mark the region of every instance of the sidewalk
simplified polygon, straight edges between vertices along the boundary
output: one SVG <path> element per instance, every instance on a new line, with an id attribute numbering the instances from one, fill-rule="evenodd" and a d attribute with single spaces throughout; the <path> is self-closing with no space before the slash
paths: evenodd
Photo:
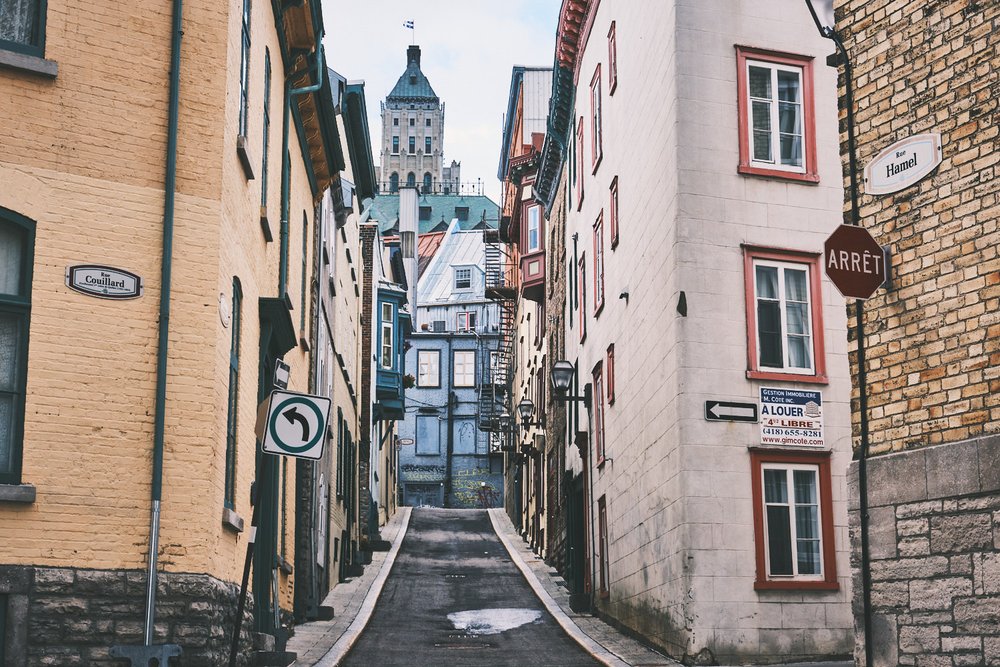
<path id="1" fill-rule="evenodd" d="M 297 654 L 297 658 L 293 665 L 299 667 L 318 665 L 336 665 L 360 634 L 366 624 L 401 544 L 412 509 L 408 507 L 400 507 L 396 514 L 380 531 L 382 538 L 393 545 L 389 552 L 373 552 L 371 564 L 366 566 L 363 575 L 335 586 L 325 599 L 322 605 L 334 608 L 334 618 L 327 621 L 316 621 L 295 626 L 295 634 L 288 642 L 286 650 Z"/>
<path id="2" fill-rule="evenodd" d="M 509 518 L 502 509 L 490 509 L 489 514 L 495 530 L 509 552 L 513 560 L 543 603 L 567 633 L 577 641 L 597 659 L 610 667 L 633 667 L 672 666 L 681 664 L 646 647 L 636 640 L 626 636 L 600 619 L 587 613 L 582 614 L 572 611 L 569 605 L 569 592 L 560 575 L 533 552 L 517 533 Z"/>

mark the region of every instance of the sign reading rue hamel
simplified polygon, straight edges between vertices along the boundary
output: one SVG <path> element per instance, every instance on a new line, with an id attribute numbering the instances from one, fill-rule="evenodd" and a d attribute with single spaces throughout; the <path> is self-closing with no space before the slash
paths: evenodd
<path id="1" fill-rule="evenodd" d="M 326 397 L 276 390 L 270 395 L 262 437 L 262 450 L 267 453 L 317 460 L 322 457 L 325 442 L 331 403 L 330 399 Z"/>
<path id="2" fill-rule="evenodd" d="M 822 396 L 820 391 L 761 387 L 760 392 L 760 409 L 761 445 L 793 445 L 824 446 Z"/>
<path id="3" fill-rule="evenodd" d="M 121 269 L 100 265 L 77 265 L 67 267 L 65 277 L 66 285 L 72 289 L 81 293 L 102 298 L 119 300 L 137 298 L 143 295 L 143 284 L 140 276 Z"/>
<path id="4" fill-rule="evenodd" d="M 905 138 L 889 146 L 880 153 L 864 168 L 864 187 L 867 194 L 878 195 L 896 192 L 916 183 L 932 172 L 941 163 L 943 155 L 940 133 L 926 133 Z"/>
<path id="5" fill-rule="evenodd" d="M 886 270 L 885 253 L 868 231 L 861 227 L 841 224 L 827 239 L 824 246 L 824 263 L 827 274 L 843 296 L 867 300 L 886 280 Z"/>

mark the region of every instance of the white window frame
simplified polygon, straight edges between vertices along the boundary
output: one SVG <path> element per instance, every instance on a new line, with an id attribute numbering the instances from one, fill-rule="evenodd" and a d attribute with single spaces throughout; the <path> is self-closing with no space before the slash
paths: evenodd
<path id="1" fill-rule="evenodd" d="M 455 350 L 453 353 L 453 387 L 475 387 L 475 360 L 476 354 L 474 350 Z"/>
<path id="2" fill-rule="evenodd" d="M 393 307 L 391 303 L 381 303 L 381 310 L 382 319 L 381 326 L 380 353 L 382 369 L 394 369 L 395 353 L 393 319 Z"/>
<path id="3" fill-rule="evenodd" d="M 808 126 L 806 117 L 805 94 L 805 76 L 803 68 L 770 61 L 747 58 L 745 72 L 747 102 L 746 106 L 749 160 L 752 167 L 771 169 L 803 174 L 807 172 L 807 136 Z M 802 130 L 801 141 L 801 166 L 781 164 L 778 86 L 777 77 L 778 70 L 797 74 L 799 81 L 799 117 Z M 753 105 L 754 101 L 767 102 L 770 106 L 771 161 L 757 160 L 754 155 L 754 142 Z M 750 80 L 750 67 L 756 67 L 769 70 L 771 74 L 771 85 L 772 99 L 756 98 L 751 95 Z"/>
<path id="4" fill-rule="evenodd" d="M 417 360 L 418 370 L 417 387 L 440 387 L 440 350 L 421 349 L 417 351 Z"/>
<path id="5" fill-rule="evenodd" d="M 454 268 L 454 289 L 457 291 L 466 291 L 472 289 L 472 268 L 463 267 L 463 268 Z M 468 283 L 466 285 L 462 285 L 463 281 Z"/>
<path id="6" fill-rule="evenodd" d="M 815 323 L 813 313 L 812 276 L 810 272 L 813 268 L 811 264 L 754 258 L 752 262 L 753 302 L 755 310 L 756 362 L 757 369 L 761 371 L 787 373 L 808 376 L 816 375 Z M 781 322 L 782 367 L 764 366 L 761 362 L 762 351 L 760 331 L 761 327 L 758 306 L 760 300 L 756 272 L 758 266 L 774 267 L 778 269 L 778 299 Z M 809 356 L 809 366 L 802 368 L 791 366 L 789 360 L 789 347 L 787 343 L 789 335 L 787 324 L 787 302 L 785 288 L 785 270 L 804 271 L 807 297 L 806 305 L 807 319 L 809 328 L 807 349 Z"/>
<path id="7" fill-rule="evenodd" d="M 773 463 L 761 462 L 759 472 L 760 476 L 762 512 L 764 528 L 764 544 L 765 570 L 768 580 L 824 581 L 826 564 L 824 557 L 823 504 L 820 466 L 813 464 L 785 463 Z M 795 509 L 800 506 L 795 501 L 793 471 L 808 471 L 813 473 L 816 492 L 816 529 L 818 537 L 819 572 L 815 574 L 798 574 L 798 542 Z M 788 506 L 789 510 L 789 532 L 791 544 L 791 557 L 793 573 L 789 575 L 771 573 L 770 550 L 770 529 L 767 508 L 770 505 Z M 767 503 L 766 493 L 765 470 L 785 471 L 788 499 L 787 503 Z"/>
<path id="8" fill-rule="evenodd" d="M 526 238 L 526 252 L 532 252 L 537 251 L 541 249 L 541 206 L 534 204 L 527 208 Z M 534 242 L 532 242 L 532 235 L 534 232 Z"/>

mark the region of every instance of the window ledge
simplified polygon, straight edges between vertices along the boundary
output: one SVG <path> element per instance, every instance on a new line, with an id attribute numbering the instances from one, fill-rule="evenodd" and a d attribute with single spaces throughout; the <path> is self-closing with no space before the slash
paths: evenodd
<path id="1" fill-rule="evenodd" d="M 266 242 L 273 242 L 273 235 L 267 214 L 267 208 L 261 205 L 260 210 L 260 224 Z"/>
<path id="2" fill-rule="evenodd" d="M 36 499 L 36 487 L 31 484 L 0 484 L 0 502 L 20 503 L 29 504 L 34 503 Z"/>
<path id="3" fill-rule="evenodd" d="M 244 528 L 244 519 L 232 509 L 224 507 L 222 515 L 222 523 L 224 527 L 237 533 L 241 533 Z"/>
<path id="4" fill-rule="evenodd" d="M 284 557 L 279 554 L 276 559 L 280 570 L 283 574 L 288 575 L 292 574 L 293 570 L 292 566 Z"/>
<path id="5" fill-rule="evenodd" d="M 4 67 L 30 73 L 35 74 L 48 78 L 56 78 L 58 71 L 58 66 L 57 62 L 39 57 L 8 50 L 4 49 L 0 49 L 0 67 Z"/>
<path id="6" fill-rule="evenodd" d="M 237 153 L 246 178 L 248 180 L 254 180 L 254 175 L 252 165 L 252 161 L 249 155 L 247 146 L 248 140 L 244 135 L 238 135 L 237 140 Z"/>
<path id="7" fill-rule="evenodd" d="M 806 384 L 820 384 L 824 385 L 829 384 L 829 379 L 825 374 L 815 375 L 798 374 L 775 371 L 748 370 L 746 373 L 747 378 L 753 380 L 782 381 L 803 383 Z"/>
<path id="8" fill-rule="evenodd" d="M 831 591 L 838 591 L 840 587 L 838 582 L 834 581 L 813 581 L 791 580 L 769 580 L 765 581 L 755 581 L 754 586 L 754 590 L 804 590 Z"/>
<path id="9" fill-rule="evenodd" d="M 745 164 L 739 164 L 737 170 L 739 174 L 773 178 L 781 180 L 802 182 L 809 184 L 818 184 L 820 180 L 818 173 L 798 172 L 794 172 L 777 169 L 773 169 L 762 167 L 757 167 Z"/>

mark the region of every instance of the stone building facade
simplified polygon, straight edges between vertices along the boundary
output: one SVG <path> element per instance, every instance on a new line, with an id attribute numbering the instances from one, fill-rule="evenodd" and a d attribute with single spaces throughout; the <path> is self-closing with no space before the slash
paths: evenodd
<path id="1" fill-rule="evenodd" d="M 864 303 L 870 437 L 868 486 L 871 554 L 873 648 L 877 665 L 927 665 L 996 664 L 1000 661 L 1000 391 L 1000 233 L 998 229 L 997 138 L 1000 43 L 996 29 L 1000 8 L 994 3 L 960 1 L 941 3 L 836 1 L 837 27 L 853 60 L 859 170 L 893 143 L 916 134 L 939 133 L 942 162 L 930 176 L 890 194 L 860 194 L 861 222 L 891 254 L 891 285 Z M 860 576 L 856 571 L 856 626 L 863 629 Z M 854 506 L 854 558 L 860 563 L 859 517 Z M 856 449 L 860 417 L 855 388 L 854 419 Z M 848 169 L 846 134 L 841 133 L 844 168 Z M 852 371 L 857 373 L 857 357 L 852 350 Z"/>

